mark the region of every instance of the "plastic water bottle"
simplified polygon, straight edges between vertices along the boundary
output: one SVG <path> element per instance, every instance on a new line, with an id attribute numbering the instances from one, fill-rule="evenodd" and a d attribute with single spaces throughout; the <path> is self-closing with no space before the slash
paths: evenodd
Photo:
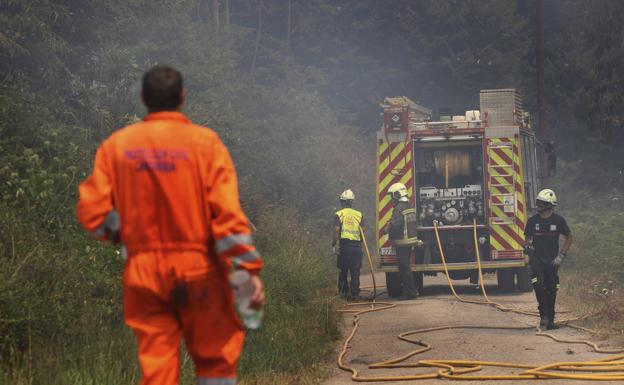
<path id="1" fill-rule="evenodd" d="M 252 309 L 250 306 L 250 299 L 254 292 L 254 286 L 251 281 L 251 275 L 245 270 L 236 270 L 231 275 L 230 279 L 238 312 L 244 325 L 248 329 L 255 330 L 261 327 L 263 316 L 263 309 Z"/>

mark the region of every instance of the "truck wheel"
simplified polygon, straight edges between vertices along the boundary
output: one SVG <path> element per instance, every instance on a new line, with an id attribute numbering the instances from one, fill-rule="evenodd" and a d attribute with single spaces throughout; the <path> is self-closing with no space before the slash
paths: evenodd
<path id="1" fill-rule="evenodd" d="M 514 269 L 498 269 L 497 272 L 497 279 L 498 287 L 499 291 L 504 292 L 513 292 L 514 288 Z"/>
<path id="2" fill-rule="evenodd" d="M 424 285 L 423 273 L 421 272 L 413 272 L 413 277 L 415 284 L 417 290 L 419 295 L 423 295 Z"/>
<path id="3" fill-rule="evenodd" d="M 515 273 L 517 278 L 517 287 L 519 291 L 524 292 L 528 292 L 532 291 L 531 276 L 530 267 L 528 266 L 515 269 Z"/>
<path id="4" fill-rule="evenodd" d="M 397 297 L 401 296 L 403 291 L 402 288 L 402 284 L 398 272 L 386 272 L 386 284 L 387 292 L 390 297 Z"/>

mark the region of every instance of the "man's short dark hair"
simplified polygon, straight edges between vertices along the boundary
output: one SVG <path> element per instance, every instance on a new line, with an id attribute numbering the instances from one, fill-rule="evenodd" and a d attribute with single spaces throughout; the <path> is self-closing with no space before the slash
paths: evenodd
<path id="1" fill-rule="evenodd" d="M 183 88 L 183 80 L 180 72 L 171 67 L 163 65 L 156 65 L 145 72 L 142 82 L 142 90 L 143 100 L 149 111 L 153 112 L 169 110 L 176 110 L 180 105 L 182 101 L 181 96 Z"/>

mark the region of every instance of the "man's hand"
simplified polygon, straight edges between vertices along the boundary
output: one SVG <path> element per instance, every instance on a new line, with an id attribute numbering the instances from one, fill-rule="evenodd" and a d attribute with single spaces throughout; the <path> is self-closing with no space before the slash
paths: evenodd
<path id="1" fill-rule="evenodd" d="M 563 261 L 566 256 L 566 254 L 562 252 L 563 253 L 559 253 L 556 258 L 552 261 L 552 265 L 555 267 L 559 267 Z"/>
<path id="2" fill-rule="evenodd" d="M 334 245 L 333 247 L 332 245 L 332 250 L 334 255 L 337 256 L 338 256 L 340 252 L 340 248 L 339 245 Z"/>
<path id="3" fill-rule="evenodd" d="M 120 220 L 118 212 L 115 208 L 107 214 L 104 224 L 107 238 L 111 243 L 116 244 L 121 243 L 120 232 Z"/>
<path id="4" fill-rule="evenodd" d="M 255 309 L 260 309 L 264 305 L 265 297 L 264 289 L 263 284 L 259 276 L 250 276 L 250 280 L 254 287 L 254 292 L 250 299 L 250 308 Z"/>

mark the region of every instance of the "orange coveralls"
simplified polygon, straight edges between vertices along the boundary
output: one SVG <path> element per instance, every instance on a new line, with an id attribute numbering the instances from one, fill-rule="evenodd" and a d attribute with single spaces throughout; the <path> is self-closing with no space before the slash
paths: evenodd
<path id="1" fill-rule="evenodd" d="M 210 129 L 193 124 L 180 112 L 166 111 L 148 114 L 143 121 L 118 131 L 101 144 L 96 155 L 93 174 L 79 186 L 80 200 L 77 205 L 77 216 L 81 225 L 95 237 L 104 238 L 104 222 L 108 212 L 117 209 L 121 224 L 120 238 L 128 253 L 123 274 L 124 321 L 135 331 L 143 376 L 141 385 L 178 385 L 179 371 L 180 337 L 184 337 L 187 348 L 193 358 L 199 385 L 235 385 L 236 370 L 242 348 L 244 333 L 234 308 L 228 273 L 232 269 L 245 269 L 257 275 L 263 264 L 252 243 L 248 221 L 240 206 L 236 173 L 230 155 L 216 133 Z"/>

